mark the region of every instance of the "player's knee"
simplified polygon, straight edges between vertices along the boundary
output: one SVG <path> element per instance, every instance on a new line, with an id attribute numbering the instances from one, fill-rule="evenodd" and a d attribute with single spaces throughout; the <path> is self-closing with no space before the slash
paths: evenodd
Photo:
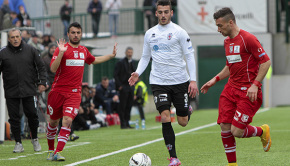
<path id="1" fill-rule="evenodd" d="M 231 129 L 231 132 L 233 136 L 238 138 L 242 138 L 243 134 L 243 132 L 244 131 L 240 130 Z"/>
<path id="2" fill-rule="evenodd" d="M 187 126 L 188 122 L 189 121 L 178 121 L 178 124 L 183 127 Z"/>

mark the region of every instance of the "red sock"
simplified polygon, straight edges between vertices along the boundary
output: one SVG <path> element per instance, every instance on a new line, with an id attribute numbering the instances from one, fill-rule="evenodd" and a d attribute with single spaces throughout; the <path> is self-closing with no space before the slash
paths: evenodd
<path id="1" fill-rule="evenodd" d="M 252 125 L 247 125 L 247 126 L 244 131 L 242 138 L 247 138 L 251 137 L 260 136 L 262 135 L 262 131 L 261 127 L 251 126 Z"/>
<path id="2" fill-rule="evenodd" d="M 228 131 L 222 131 L 221 134 L 222 141 L 225 149 L 225 154 L 226 152 L 227 159 L 229 163 L 236 162 L 236 146 L 235 139 L 230 130 Z"/>
<path id="3" fill-rule="evenodd" d="M 50 122 L 47 127 L 47 131 L 46 136 L 47 134 L 47 139 L 49 150 L 54 150 L 54 145 L 55 137 L 57 130 L 57 126 L 53 127 L 50 125 Z"/>
<path id="4" fill-rule="evenodd" d="M 58 136 L 58 142 L 57 147 L 54 154 L 55 154 L 60 151 L 62 151 L 67 141 L 71 131 L 71 129 L 66 127 L 61 127 L 61 129 Z"/>

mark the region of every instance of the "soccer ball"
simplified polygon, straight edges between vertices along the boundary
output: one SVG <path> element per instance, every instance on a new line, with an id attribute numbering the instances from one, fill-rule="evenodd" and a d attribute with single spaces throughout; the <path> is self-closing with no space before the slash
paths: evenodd
<path id="1" fill-rule="evenodd" d="M 142 153 L 137 153 L 135 154 L 130 158 L 129 162 L 129 166 L 151 166 L 151 159 L 146 154 Z"/>

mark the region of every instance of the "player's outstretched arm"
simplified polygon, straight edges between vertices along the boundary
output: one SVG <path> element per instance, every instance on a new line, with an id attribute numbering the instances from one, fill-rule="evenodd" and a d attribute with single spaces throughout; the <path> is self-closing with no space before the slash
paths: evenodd
<path id="1" fill-rule="evenodd" d="M 65 46 L 65 39 L 59 39 L 59 41 L 57 41 L 58 49 L 59 49 L 59 53 L 57 57 L 53 63 L 52 63 L 50 68 L 52 72 L 56 72 L 59 66 L 64 53 L 66 51 L 68 47 L 66 46 L 65 48 L 64 44 Z"/>
<path id="2" fill-rule="evenodd" d="M 136 85 L 135 84 L 137 81 L 139 77 L 139 74 L 135 72 L 134 71 L 131 75 L 131 76 L 128 81 L 130 86 Z"/>
<path id="3" fill-rule="evenodd" d="M 229 67 L 227 66 L 225 66 L 222 71 L 213 78 L 203 85 L 200 90 L 201 90 L 201 93 L 205 93 L 204 94 L 208 92 L 206 91 L 208 91 L 210 87 L 214 86 L 218 81 L 226 78 L 229 77 L 230 73 L 229 71 Z"/>
<path id="4" fill-rule="evenodd" d="M 117 53 L 117 43 L 115 43 L 112 54 L 105 55 L 103 56 L 95 57 L 95 61 L 91 64 L 97 64 L 102 63 L 111 59 L 115 57 Z"/>

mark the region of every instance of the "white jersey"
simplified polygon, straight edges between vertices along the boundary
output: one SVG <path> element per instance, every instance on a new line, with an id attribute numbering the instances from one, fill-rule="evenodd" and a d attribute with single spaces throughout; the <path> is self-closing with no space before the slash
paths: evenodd
<path id="1" fill-rule="evenodd" d="M 194 52 L 190 38 L 186 31 L 179 26 L 171 22 L 166 25 L 157 25 L 148 30 L 144 36 L 144 40 L 143 53 L 138 65 L 136 72 L 140 75 L 144 72 L 151 58 L 152 58 L 152 68 L 150 74 L 150 84 L 165 85 L 174 85 L 183 83 L 189 80 L 196 81 L 196 76 L 195 61 L 193 52 Z M 190 78 L 188 74 L 186 68 L 186 63 L 184 59 L 184 55 L 187 62 L 188 69 L 190 76 Z"/>

